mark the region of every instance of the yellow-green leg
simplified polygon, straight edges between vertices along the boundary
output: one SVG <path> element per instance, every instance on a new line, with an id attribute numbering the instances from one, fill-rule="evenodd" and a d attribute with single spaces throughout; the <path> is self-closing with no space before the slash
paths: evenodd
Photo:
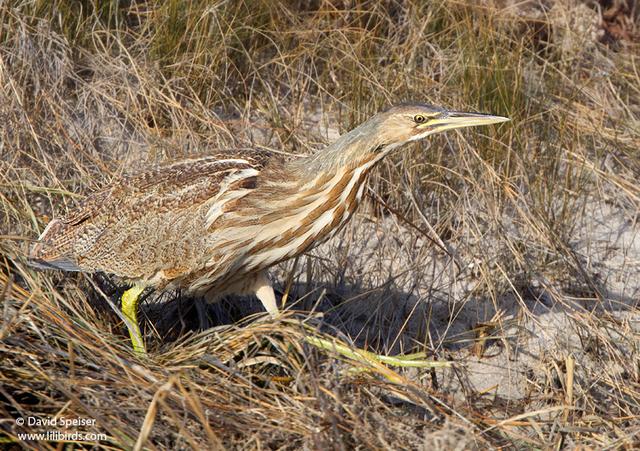
<path id="1" fill-rule="evenodd" d="M 136 285 L 124 292 L 122 296 L 122 311 L 127 320 L 127 327 L 129 331 L 133 348 L 136 353 L 146 355 L 145 345 L 139 328 L 137 317 L 137 311 L 140 295 L 144 290 L 144 286 Z"/>

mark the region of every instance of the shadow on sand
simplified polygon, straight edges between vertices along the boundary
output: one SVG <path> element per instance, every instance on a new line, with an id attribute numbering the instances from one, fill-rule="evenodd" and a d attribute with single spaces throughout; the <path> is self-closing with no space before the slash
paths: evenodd
<path id="1" fill-rule="evenodd" d="M 551 312 L 566 312 L 578 308 L 583 311 L 610 310 L 625 310 L 634 304 L 633 300 L 611 293 L 606 294 L 614 302 L 573 305 L 554 301 L 546 292 L 524 285 L 518 292 L 508 293 L 500 297 L 498 303 L 478 298 L 455 302 L 447 293 L 435 290 L 425 299 L 397 289 L 391 282 L 376 288 L 369 289 L 348 284 L 334 285 L 309 285 L 305 283 L 292 284 L 285 309 L 296 311 L 302 320 L 312 314 L 322 313 L 317 325 L 321 330 L 352 342 L 358 347 L 389 355 L 428 350 L 452 351 L 471 346 L 478 336 L 479 330 L 495 320 L 497 311 L 504 318 L 514 318 L 526 309 L 533 317 Z M 156 293 L 151 291 L 144 294 L 139 316 L 143 328 L 153 326 L 164 345 L 174 341 L 189 332 L 195 332 L 222 325 L 234 324 L 250 316 L 264 313 L 262 306 L 255 296 L 229 296 L 215 304 L 208 304 L 201 298 L 188 296 L 178 292 Z M 99 276 L 95 277 L 101 289 L 118 305 L 120 296 L 126 287 L 116 285 L 108 279 Z M 90 296 L 92 306 L 103 314 L 112 315 L 114 322 L 119 320 L 101 296 L 95 293 Z M 276 290 L 277 299 L 282 299 L 282 290 Z M 495 335 L 501 335 L 500 328 L 496 328 Z"/>

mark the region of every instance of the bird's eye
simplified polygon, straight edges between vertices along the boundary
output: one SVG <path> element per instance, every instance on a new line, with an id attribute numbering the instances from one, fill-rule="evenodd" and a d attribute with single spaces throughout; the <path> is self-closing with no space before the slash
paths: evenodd
<path id="1" fill-rule="evenodd" d="M 415 123 L 420 124 L 426 123 L 427 119 L 424 115 L 420 114 L 416 114 L 413 119 Z"/>

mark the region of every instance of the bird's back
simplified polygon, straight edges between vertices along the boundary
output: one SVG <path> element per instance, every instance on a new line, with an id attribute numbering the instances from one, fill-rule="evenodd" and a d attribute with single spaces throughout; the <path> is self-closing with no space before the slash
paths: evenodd
<path id="1" fill-rule="evenodd" d="M 122 178 L 90 196 L 75 210 L 65 217 L 51 221 L 29 253 L 30 260 L 36 266 L 88 272 L 103 271 L 133 280 L 141 279 L 148 283 L 158 285 L 189 273 L 201 267 L 207 259 L 207 236 L 205 224 L 208 212 L 219 199 L 232 193 L 237 196 L 244 195 L 255 187 L 255 179 L 268 160 L 268 154 L 253 152 L 235 152 L 182 161 L 150 169 L 142 173 Z"/>

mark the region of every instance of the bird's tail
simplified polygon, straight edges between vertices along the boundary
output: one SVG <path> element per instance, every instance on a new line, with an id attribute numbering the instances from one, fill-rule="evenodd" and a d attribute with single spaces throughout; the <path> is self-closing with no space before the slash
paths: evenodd
<path id="1" fill-rule="evenodd" d="M 61 221 L 56 219 L 51 221 L 47 226 L 36 242 L 30 248 L 28 256 L 28 264 L 33 267 L 39 269 L 57 269 L 67 271 L 82 271 L 72 256 L 72 241 L 64 234 L 65 224 Z"/>

